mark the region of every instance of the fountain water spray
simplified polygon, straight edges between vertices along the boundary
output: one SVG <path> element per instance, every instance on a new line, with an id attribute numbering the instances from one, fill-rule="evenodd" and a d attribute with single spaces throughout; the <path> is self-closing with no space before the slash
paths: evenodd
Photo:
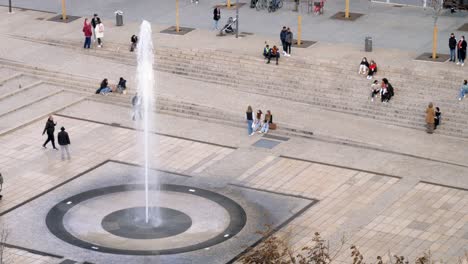
<path id="1" fill-rule="evenodd" d="M 137 61 L 138 59 L 137 73 L 138 93 L 141 99 L 141 102 L 143 106 L 143 117 L 144 139 L 144 165 L 145 187 L 145 220 L 147 224 L 149 221 L 149 185 L 148 180 L 150 163 L 149 165 L 150 155 L 149 156 L 150 147 L 150 142 L 149 133 L 151 122 L 155 121 L 153 117 L 154 95 L 154 78 L 153 65 L 154 61 L 152 37 L 152 32 L 150 23 L 148 21 L 144 20 L 140 26 L 139 39 L 137 46 Z M 152 212 L 156 218 L 155 220 L 159 219 L 159 212 Z M 159 207 L 154 207 L 156 211 Z"/>

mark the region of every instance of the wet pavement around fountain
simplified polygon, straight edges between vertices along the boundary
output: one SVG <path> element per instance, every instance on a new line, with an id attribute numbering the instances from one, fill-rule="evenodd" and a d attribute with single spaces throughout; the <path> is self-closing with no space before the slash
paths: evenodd
<path id="1" fill-rule="evenodd" d="M 346 248 L 355 243 L 366 256 L 375 256 L 389 251 L 413 257 L 428 249 L 451 262 L 465 250 L 468 243 L 468 169 L 465 164 L 467 144 L 465 140 L 433 135 L 430 139 L 437 146 L 424 146 L 429 138 L 418 131 L 376 124 L 359 119 L 362 129 L 349 126 L 343 131 L 336 128 L 346 119 L 339 114 L 316 110 L 322 118 L 315 119 L 314 132 L 331 135 L 336 141 L 324 141 L 294 137 L 286 141 L 258 136 L 246 137 L 246 129 L 170 115 L 160 115 L 160 126 L 154 127 L 152 137 L 159 147 L 151 167 L 161 170 L 167 183 L 213 191 L 236 201 L 247 214 L 254 213 L 250 229 L 244 229 L 235 236 L 207 250 L 197 250 L 173 256 L 165 255 L 184 263 L 207 263 L 205 258 L 230 260 L 258 239 L 254 232 L 265 223 L 256 208 L 279 214 L 274 225 L 279 225 L 292 218 L 276 233 L 287 238 L 295 250 L 309 244 L 316 230 L 335 245 L 343 235 L 347 238 Z M 141 133 L 131 119 L 131 109 L 126 106 L 95 100 L 82 92 L 68 90 L 73 100 L 65 96 L 43 104 L 41 109 L 34 108 L 15 119 L 1 118 L 0 153 L 1 171 L 5 178 L 0 205 L 0 220 L 11 231 L 9 243 L 20 248 L 8 247 L 6 253 L 12 263 L 59 263 L 66 259 L 84 262 L 102 258 L 123 259 L 130 263 L 139 256 L 102 253 L 72 245 L 53 235 L 46 226 L 46 215 L 54 206 L 68 198 L 96 188 L 120 184 L 135 184 L 122 174 L 143 163 L 137 145 Z M 84 54 L 62 47 L 20 40 L 4 35 L 11 32 L 2 27 L 1 58 L 19 61 L 25 64 L 89 77 L 93 81 L 105 76 L 112 79 L 135 72 L 135 67 L 96 56 L 94 50 Z M 161 93 L 167 96 L 227 108 L 238 113 L 242 121 L 246 95 L 217 86 L 164 73 L 156 73 L 162 79 Z M 10 18 L 0 18 L 1 25 L 20 24 L 24 34 L 37 38 L 52 38 L 58 34 L 81 45 L 81 21 L 64 24 L 51 24 L 46 32 L 38 32 L 47 22 L 36 20 L 46 15 L 25 10 Z M 72 140 L 70 161 L 61 161 L 59 152 L 40 149 L 44 139 L 41 135 L 46 115 L 55 111 L 58 126 L 66 126 Z M 158 44 L 186 48 L 195 45 L 215 49 L 217 45 L 227 46 L 233 39 L 215 39 L 210 32 L 196 30 L 184 39 L 158 34 Z M 333 59 L 343 57 L 354 60 L 362 55 L 358 48 L 342 45 L 340 54 L 329 52 L 337 47 L 319 44 L 312 49 L 297 50 L 298 54 Z M 275 117 L 294 123 L 305 117 L 287 109 L 292 105 L 279 106 L 283 100 L 247 95 L 263 109 L 274 104 L 278 105 Z M 109 20 L 108 48 L 114 42 L 126 44 L 136 25 L 115 28 Z M 90 200 L 69 211 L 78 219 L 91 217 L 94 207 L 102 208 L 108 201 Z M 233 51 L 253 55 L 267 37 L 255 36 L 240 41 Z M 412 64 L 413 53 L 383 50 L 373 53 L 393 63 Z M 102 237 L 81 228 L 69 218 L 66 227 L 76 236 L 91 243 Z M 117 196 L 115 208 L 101 213 L 100 219 L 119 211 L 118 205 L 133 208 L 139 206 Z M 343 138 L 395 152 L 378 151 L 341 144 Z M 176 210 L 196 219 L 204 220 L 193 212 L 198 208 L 185 205 Z M 380 141 L 378 135 L 385 132 L 394 135 L 393 147 Z M 219 207 L 216 223 L 222 226 L 228 223 L 225 210 Z M 347 263 L 349 252 L 345 250 L 338 256 L 338 263 Z M 300 214 L 294 214 L 315 200 L 320 201 Z M 303 113 L 310 110 L 299 104 L 292 104 Z M 110 229 L 126 225 L 110 221 Z M 109 231 L 102 243 L 115 236 Z M 129 77 L 129 88 L 133 89 L 134 77 Z M 185 254 L 196 256 L 197 261 L 188 260 Z M 443 159 L 446 163 L 434 162 L 431 158 Z M 408 136 L 414 141 L 405 145 Z M 41 88 L 56 90 L 44 84 Z M 399 153 L 411 153 L 412 158 Z M 204 238 L 215 236 L 215 231 Z"/>

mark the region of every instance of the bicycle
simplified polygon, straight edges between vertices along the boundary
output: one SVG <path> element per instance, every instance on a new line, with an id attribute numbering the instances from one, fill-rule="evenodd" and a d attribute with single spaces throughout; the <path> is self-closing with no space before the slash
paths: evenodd
<path id="1" fill-rule="evenodd" d="M 259 11 L 262 9 L 268 8 L 267 7 L 267 0 L 258 0 L 256 4 L 256 10 Z"/>
<path id="2" fill-rule="evenodd" d="M 282 8 L 283 4 L 283 0 L 269 0 L 268 5 L 268 12 L 274 12 L 279 9 Z"/>

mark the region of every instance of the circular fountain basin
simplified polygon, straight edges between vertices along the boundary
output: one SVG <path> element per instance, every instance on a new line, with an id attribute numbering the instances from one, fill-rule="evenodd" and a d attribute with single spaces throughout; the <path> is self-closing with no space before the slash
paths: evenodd
<path id="1" fill-rule="evenodd" d="M 92 250 L 115 254 L 138 255 L 151 255 L 174 254 L 192 251 L 210 247 L 228 240 L 242 230 L 246 223 L 246 215 L 242 207 L 230 198 L 211 191 L 187 186 L 167 184 L 161 185 L 157 195 L 158 199 L 157 205 L 150 203 L 150 221 L 146 224 L 144 201 L 145 194 L 144 185 L 133 184 L 129 185 L 120 185 L 90 190 L 73 196 L 60 202 L 51 209 L 46 218 L 47 227 L 57 237 L 73 245 Z M 151 213 L 158 211 L 159 217 Z M 150 190 L 150 198 L 152 193 L 157 190 Z"/>

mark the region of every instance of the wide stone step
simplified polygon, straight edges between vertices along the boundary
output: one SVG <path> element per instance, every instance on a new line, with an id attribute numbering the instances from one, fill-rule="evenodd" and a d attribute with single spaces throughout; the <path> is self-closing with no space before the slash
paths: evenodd
<path id="1" fill-rule="evenodd" d="M 7 114 L 0 117 L 0 135 L 16 129 L 18 128 L 45 117 L 52 113 L 53 113 L 82 100 L 84 98 L 74 93 L 66 92 L 62 92 L 51 96 L 45 99 L 32 104 L 28 107 Z"/>
<path id="2" fill-rule="evenodd" d="M 0 117 L 6 114 L 22 108 L 27 107 L 31 104 L 45 99 L 55 94 L 59 93 L 62 89 L 56 86 L 53 86 L 41 83 L 41 84 L 17 91 L 14 92 L 7 96 L 0 98 Z"/>

